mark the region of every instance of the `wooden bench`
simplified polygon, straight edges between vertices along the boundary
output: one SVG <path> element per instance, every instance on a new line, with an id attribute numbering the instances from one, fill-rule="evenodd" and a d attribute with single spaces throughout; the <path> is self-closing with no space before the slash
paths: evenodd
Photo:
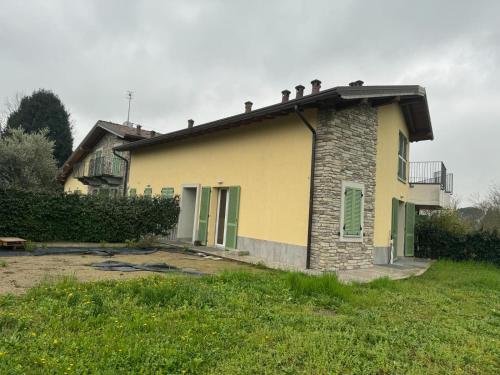
<path id="1" fill-rule="evenodd" d="M 25 244 L 27 241 L 23 239 L 15 237 L 0 237 L 0 247 L 5 247 L 16 250 L 17 248 L 21 248 L 25 249 Z"/>

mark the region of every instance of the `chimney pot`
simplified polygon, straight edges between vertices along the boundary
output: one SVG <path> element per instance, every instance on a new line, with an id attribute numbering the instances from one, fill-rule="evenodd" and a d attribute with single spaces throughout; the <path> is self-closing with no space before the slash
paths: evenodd
<path id="1" fill-rule="evenodd" d="M 189 119 L 188 122 L 188 128 L 192 128 L 194 125 L 194 121 L 193 119 Z"/>
<path id="2" fill-rule="evenodd" d="M 294 88 L 296 89 L 296 99 L 302 98 L 303 96 L 304 91 L 305 87 L 302 85 L 298 85 Z"/>
<path id="3" fill-rule="evenodd" d="M 291 92 L 288 90 L 283 90 L 282 93 L 282 103 L 288 102 L 289 101 L 289 97 Z"/>
<path id="4" fill-rule="evenodd" d="M 247 113 L 251 112 L 253 103 L 250 101 L 248 101 L 244 103 L 245 105 L 245 113 Z"/>
<path id="5" fill-rule="evenodd" d="M 356 80 L 358 81 L 351 82 L 350 81 L 349 86 L 354 87 L 358 87 L 363 86 L 364 82 L 361 80 Z"/>
<path id="6" fill-rule="evenodd" d="M 312 89 L 311 94 L 315 94 L 320 92 L 321 85 L 321 81 L 317 79 L 316 79 L 312 81 L 311 80 Z"/>
<path id="7" fill-rule="evenodd" d="M 137 125 L 136 128 L 136 132 L 139 136 L 141 134 L 141 130 L 142 126 L 141 125 Z"/>

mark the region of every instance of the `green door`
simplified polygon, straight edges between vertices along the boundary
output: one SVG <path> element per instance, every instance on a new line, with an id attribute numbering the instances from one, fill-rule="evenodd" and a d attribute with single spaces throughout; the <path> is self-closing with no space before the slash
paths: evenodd
<path id="1" fill-rule="evenodd" d="M 229 192 L 229 197 L 227 215 L 226 236 L 225 245 L 226 249 L 237 249 L 238 218 L 239 214 L 240 192 L 240 186 L 232 186 L 228 188 Z"/>
<path id="2" fill-rule="evenodd" d="M 200 210 L 199 219 L 198 236 L 198 240 L 202 245 L 206 245 L 207 241 L 209 212 L 210 202 L 211 187 L 202 187 L 201 195 Z"/>
<path id="3" fill-rule="evenodd" d="M 405 250 L 404 252 L 405 256 L 414 256 L 414 242 L 415 220 L 415 205 L 411 203 L 406 203 L 405 229 Z"/>
<path id="4" fill-rule="evenodd" d="M 397 256 L 398 236 L 398 218 L 399 204 L 399 200 L 393 197 L 392 202 L 392 216 L 391 233 L 391 237 L 393 241 L 393 258 L 394 260 Z"/>

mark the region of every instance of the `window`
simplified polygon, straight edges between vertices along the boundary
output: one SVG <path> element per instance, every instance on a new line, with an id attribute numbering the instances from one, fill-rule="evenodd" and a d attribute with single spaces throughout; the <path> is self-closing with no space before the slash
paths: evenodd
<path id="1" fill-rule="evenodd" d="M 136 197 L 137 195 L 136 188 L 130 188 L 129 191 L 129 196 L 132 197 Z"/>
<path id="2" fill-rule="evenodd" d="M 400 131 L 399 136 L 398 161 L 398 178 L 403 181 L 406 181 L 407 172 L 408 148 L 408 141 L 406 137 Z"/>
<path id="3" fill-rule="evenodd" d="M 112 171 L 114 176 L 120 176 L 121 174 L 121 166 L 122 160 L 115 155 L 113 157 Z"/>
<path id="4" fill-rule="evenodd" d="M 174 196 L 174 188 L 170 187 L 165 187 L 161 189 L 161 197 L 164 198 L 173 198 Z"/>
<path id="5" fill-rule="evenodd" d="M 364 185 L 362 184 L 351 182 L 342 182 L 341 219 L 340 223 L 341 225 L 340 237 L 341 241 L 360 242 L 363 240 L 363 226 L 364 204 Z"/>

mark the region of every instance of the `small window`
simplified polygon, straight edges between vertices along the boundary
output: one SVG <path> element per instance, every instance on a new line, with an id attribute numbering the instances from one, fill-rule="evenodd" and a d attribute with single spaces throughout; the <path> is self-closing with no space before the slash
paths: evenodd
<path id="1" fill-rule="evenodd" d="M 398 161 L 398 178 L 403 181 L 406 181 L 407 177 L 408 150 L 408 141 L 404 134 L 403 135 L 400 131 L 399 136 Z"/>
<path id="2" fill-rule="evenodd" d="M 174 196 L 174 188 L 170 187 L 163 187 L 161 191 L 161 197 L 164 198 L 173 198 Z"/>
<path id="3" fill-rule="evenodd" d="M 361 242 L 363 239 L 363 226 L 364 204 L 364 188 L 363 184 L 351 182 L 343 182 L 342 187 L 341 212 L 341 227 L 340 236 L 342 241 Z"/>
<path id="4" fill-rule="evenodd" d="M 147 197 L 151 197 L 152 195 L 152 189 L 149 185 L 145 188 L 144 192 L 144 196 Z"/>
<path id="5" fill-rule="evenodd" d="M 129 191 L 129 196 L 132 197 L 136 197 L 137 195 L 137 193 L 136 188 L 130 188 Z"/>
<path id="6" fill-rule="evenodd" d="M 112 171 L 114 176 L 120 176 L 121 174 L 121 170 L 122 160 L 115 155 L 113 157 Z"/>

